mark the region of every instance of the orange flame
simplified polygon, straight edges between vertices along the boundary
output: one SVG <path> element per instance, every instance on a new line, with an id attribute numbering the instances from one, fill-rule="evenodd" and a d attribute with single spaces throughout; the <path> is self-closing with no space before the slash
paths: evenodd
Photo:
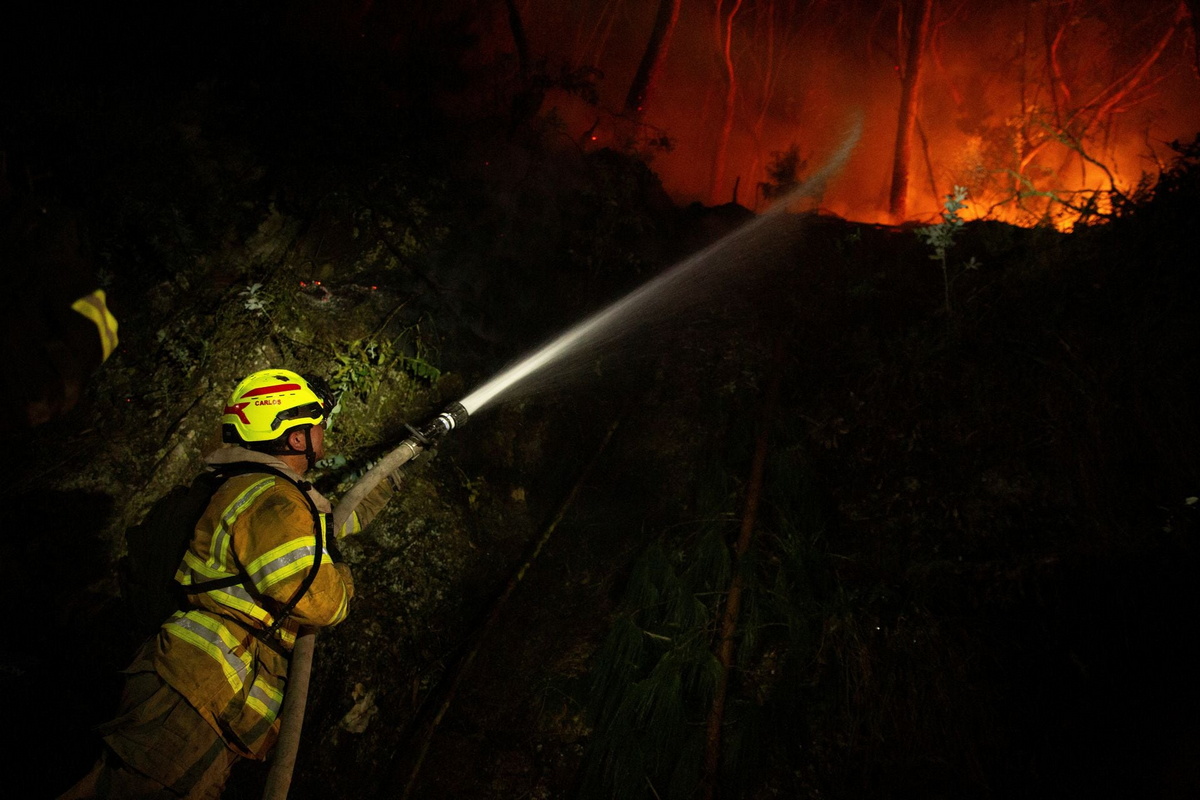
<path id="1" fill-rule="evenodd" d="M 942 4 L 925 57 L 908 187 L 908 220 L 937 221 L 946 195 L 959 185 L 969 189 L 964 218 L 991 218 L 1025 226 L 1052 225 L 1063 230 L 1110 214 L 1112 193 L 1128 194 L 1153 177 L 1172 156 L 1168 141 L 1189 139 L 1200 130 L 1200 81 L 1189 63 L 1193 34 L 1185 3 L 1164 0 L 1139 4 L 1031 3 L 1026 0 L 998 0 L 956 7 Z M 830 184 L 819 205 L 826 211 L 863 222 L 888 223 L 887 198 L 900 92 L 897 69 L 904 41 L 893 3 L 877 16 L 855 19 L 851 4 L 811 4 L 802 14 L 781 0 L 750 5 L 729 25 L 730 4 L 685 0 L 660 80 L 644 104 L 642 147 L 675 200 L 761 207 L 771 161 L 794 144 L 811 166 L 823 162 L 853 109 L 864 109 L 868 121 L 863 139 L 843 174 Z M 617 109 L 650 30 L 656 3 L 635 4 L 616 15 L 612 3 L 532 1 L 524 14 L 532 36 L 565 62 L 601 68 L 601 108 Z M 629 146 L 631 123 L 566 93 L 549 93 L 543 110 L 555 109 L 577 141 L 588 147 Z M 725 137 L 726 99 L 731 88 L 730 69 L 736 71 L 737 117 Z M 670 152 L 645 146 L 648 140 L 660 141 L 663 131 L 673 144 Z"/>

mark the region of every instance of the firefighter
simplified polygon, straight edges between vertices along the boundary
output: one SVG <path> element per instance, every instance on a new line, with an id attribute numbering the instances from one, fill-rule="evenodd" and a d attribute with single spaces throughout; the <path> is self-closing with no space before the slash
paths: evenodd
<path id="1" fill-rule="evenodd" d="M 349 568 L 337 557 L 335 540 L 327 540 L 330 503 L 302 478 L 324 454 L 325 427 L 334 402 L 322 383 L 287 370 L 269 369 L 253 373 L 237 384 L 221 416 L 225 445 L 206 458 L 209 469 L 252 466 L 274 470 L 239 474 L 221 482 L 198 523 L 174 578 L 188 593 L 189 607 L 174 613 L 140 650 L 126 673 L 118 717 L 100 727 L 105 749 L 93 770 L 61 798 L 219 798 L 233 764 L 244 758 L 265 760 L 279 732 L 277 717 L 284 697 L 289 656 L 301 626 L 332 626 L 345 619 L 354 588 Z M 379 511 L 393 492 L 391 481 L 384 481 L 356 509 L 337 536 L 359 531 Z"/>
<path id="2" fill-rule="evenodd" d="M 5 314 L 0 319 L 0 362 L 8 367 L 0 376 L 0 434 L 27 429 L 66 415 L 77 403 L 88 378 L 118 345 L 118 322 L 109 309 L 109 299 L 97 279 L 77 214 L 51 197 L 51 192 L 22 188 L 31 181 L 11 180 L 10 158 L 0 150 L 0 267 L 5 272 L 6 290 Z"/>

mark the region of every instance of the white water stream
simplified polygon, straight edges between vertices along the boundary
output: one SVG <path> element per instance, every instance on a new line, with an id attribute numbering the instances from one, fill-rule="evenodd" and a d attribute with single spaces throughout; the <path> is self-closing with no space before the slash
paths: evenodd
<path id="1" fill-rule="evenodd" d="M 803 199 L 817 195 L 846 162 L 861 133 L 861 119 L 857 119 L 844 136 L 837 150 L 823 167 L 765 212 L 701 251 L 680 262 L 615 302 L 575 325 L 522 359 L 507 367 L 460 401 L 470 416 L 498 398 L 530 382 L 550 366 L 561 367 L 573 360 L 577 369 L 579 359 L 595 353 L 597 348 L 645 328 L 650 322 L 681 311 L 713 297 L 716 292 L 736 289 L 734 280 L 743 269 L 753 269 L 756 261 L 761 259 L 788 207 Z"/>

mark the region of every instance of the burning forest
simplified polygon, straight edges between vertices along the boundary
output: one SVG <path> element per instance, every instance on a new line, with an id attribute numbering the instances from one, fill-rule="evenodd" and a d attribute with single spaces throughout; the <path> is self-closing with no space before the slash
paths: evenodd
<path id="1" fill-rule="evenodd" d="M 797 180 L 805 165 L 818 162 L 851 115 L 861 113 L 867 120 L 863 141 L 843 174 L 820 199 L 821 207 L 849 219 L 891 223 L 935 218 L 954 185 L 968 189 L 968 218 L 1000 219 L 1022 225 L 1054 224 L 1062 228 L 1109 212 L 1110 193 L 1133 194 L 1171 159 L 1170 141 L 1190 138 L 1199 126 L 1194 15 L 1184 2 L 901 2 L 885 3 L 710 0 L 700 2 L 627 3 L 597 0 L 589 3 L 511 3 L 508 24 L 492 31 L 504 49 L 510 35 L 518 41 L 516 71 L 532 85 L 546 85 L 545 105 L 558 108 L 568 132 L 586 145 L 636 148 L 652 156 L 655 168 L 676 200 L 762 207 L 779 181 Z"/>
<path id="2" fill-rule="evenodd" d="M 575 0 L 315 0 L 303 3 L 41 4 L 0 24 L 0 254 L 11 302 L 4 324 L 4 477 L 14 507 L 0 551 L 11 642 L 0 659 L 14 742 L 3 749 L 4 773 L 20 796 L 84 796 L 98 756 L 155 782 L 158 768 L 108 741 L 132 658 L 184 625 L 230 686 L 248 686 L 267 754 L 247 747 L 233 713 L 209 723 L 200 703 L 146 662 L 232 762 L 222 797 L 622 800 L 1076 796 L 1174 800 L 1200 795 L 1200 701 L 1190 669 L 1200 522 L 1200 284 L 1193 263 L 1200 204 L 1200 67 L 1196 1 L 1075 0 Z M 220 559 L 242 546 L 241 505 L 200 523 L 218 494 L 196 494 L 244 444 L 237 480 L 273 481 L 333 501 L 324 529 L 317 507 L 265 563 L 311 565 L 293 604 Z M 294 610 L 322 572 L 353 575 L 353 597 L 314 629 Z M 181 495 L 200 499 L 166 568 L 148 556 L 147 531 L 163 530 Z M 237 665 L 284 664 L 277 685 L 243 680 Z M 264 622 L 244 642 L 214 606 Z M 189 569 L 213 579 L 184 599 L 172 586 Z M 157 581 L 173 603 L 165 622 L 145 587 Z M 290 443 L 253 439 L 260 416 Z M 264 639 L 288 655 L 251 657 Z"/>

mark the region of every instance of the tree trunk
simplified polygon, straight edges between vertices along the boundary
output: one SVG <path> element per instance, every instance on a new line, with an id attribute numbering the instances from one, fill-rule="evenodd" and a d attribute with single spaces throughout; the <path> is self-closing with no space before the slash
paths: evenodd
<path id="1" fill-rule="evenodd" d="M 523 82 L 528 78 L 530 57 L 527 37 L 521 16 L 514 0 L 506 0 L 506 7 L 509 24 L 518 58 L 519 73 Z"/>
<path id="2" fill-rule="evenodd" d="M 602 61 L 614 25 L 617 18 L 622 16 L 622 0 L 610 0 L 600 12 L 596 24 L 587 38 L 586 45 L 578 50 L 585 55 L 575 66 L 579 66 L 585 63 L 598 70 Z"/>
<path id="3" fill-rule="evenodd" d="M 889 197 L 889 212 L 894 222 L 901 222 L 907 216 L 907 194 L 910 168 L 911 148 L 917 104 L 920 72 L 929 29 L 933 0 L 917 0 L 917 17 L 910 28 L 904 70 L 901 77 L 902 83 L 899 118 L 895 146 L 891 187 Z"/>
<path id="4" fill-rule="evenodd" d="M 778 64 L 783 58 L 776 58 L 775 46 L 776 36 L 776 15 L 775 0 L 767 0 L 761 9 L 756 6 L 756 10 L 759 20 L 765 22 L 765 31 L 756 26 L 755 37 L 763 51 L 763 62 L 760 98 L 758 113 L 753 123 L 754 159 L 749 174 L 756 180 L 758 176 L 762 157 L 762 134 L 768 112 L 774 92 L 774 86 L 778 71 Z M 754 206 L 757 211 L 757 192 Z"/>
<path id="5" fill-rule="evenodd" d="M 669 42 L 678 19 L 681 0 L 660 0 L 659 6 L 651 35 L 638 68 L 625 99 L 625 114 L 635 119 L 640 119 L 645 112 L 647 95 L 657 79 L 669 48 Z"/>
<path id="6" fill-rule="evenodd" d="M 1193 37 L 1192 48 L 1194 60 L 1193 63 L 1193 68 L 1197 77 L 1200 78 L 1200 0 L 1184 0 L 1192 28 Z"/>
<path id="7" fill-rule="evenodd" d="M 774 342 L 770 378 L 760 417 L 760 424 L 738 539 L 734 546 L 733 573 L 720 625 L 717 647 L 717 658 L 721 666 L 721 674 L 716 687 L 707 723 L 703 780 L 701 794 L 703 800 L 712 800 L 716 797 L 721 750 L 721 735 L 730 669 L 734 659 L 735 641 L 744 581 L 742 575 L 743 559 L 750 546 L 755 529 L 765 470 L 771 424 L 779 398 L 784 358 L 783 340 L 778 336 Z"/>
<path id="8" fill-rule="evenodd" d="M 1084 130 L 1097 122 L 1105 122 L 1134 89 L 1147 77 L 1151 68 L 1163 54 L 1175 31 L 1190 15 L 1189 10 L 1180 2 L 1167 30 L 1143 59 L 1087 105 L 1096 108 L 1090 121 Z"/>
<path id="9" fill-rule="evenodd" d="M 732 33 L 734 20 L 742 4 L 742 0 L 735 0 L 727 17 L 722 16 L 723 0 L 717 0 L 716 6 L 718 41 L 726 82 L 726 89 L 723 119 L 713 163 L 712 180 L 710 188 L 710 201 L 716 203 L 725 171 L 728 143 L 733 127 L 737 87 L 732 56 Z"/>
<path id="10" fill-rule="evenodd" d="M 531 70 L 531 58 L 526 31 L 515 0 L 506 0 L 509 24 L 517 54 L 520 83 L 512 99 L 512 119 L 510 125 L 510 133 L 518 127 L 533 118 L 539 113 L 545 97 L 545 91 L 543 87 L 536 85 L 530 80 Z"/>

